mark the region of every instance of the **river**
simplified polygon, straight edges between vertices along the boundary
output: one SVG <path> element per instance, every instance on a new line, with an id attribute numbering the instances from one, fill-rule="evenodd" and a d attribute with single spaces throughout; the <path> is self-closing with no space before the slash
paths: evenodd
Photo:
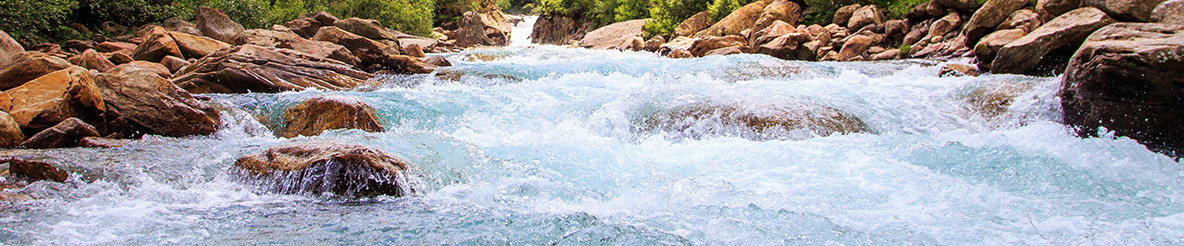
<path id="1" fill-rule="evenodd" d="M 208 95 L 223 112 L 223 129 L 213 136 L 178 138 L 150 136 L 121 148 L 9 152 L 28 158 L 58 163 L 76 175 L 64 183 L 36 182 L 23 190 L 40 199 L 0 205 L 0 243 L 20 245 L 162 244 L 233 245 L 282 244 L 444 244 L 809 245 L 1118 244 L 1172 245 L 1184 243 L 1184 167 L 1126 137 L 1077 138 L 1060 122 L 1059 78 L 998 75 L 975 77 L 937 77 L 942 62 L 915 60 L 883 62 L 790 62 L 761 55 L 736 55 L 674 60 L 647 53 L 584 50 L 550 46 L 517 44 L 510 47 L 445 54 L 465 75 L 454 81 L 426 75 L 380 77 L 374 85 L 343 92 L 313 90 L 273 94 Z M 414 196 L 352 199 L 270 194 L 238 182 L 227 173 L 237 157 L 287 143 L 316 141 L 359 143 L 397 154 L 414 164 L 418 173 Z M 720 119 L 699 119 L 677 130 L 654 128 L 648 120 L 683 105 L 704 103 L 760 113 L 769 108 L 829 108 L 859 119 L 864 131 L 829 135 L 795 131 L 750 136 L 722 129 Z M 324 94 L 355 96 L 375 106 L 388 131 L 336 130 L 315 137 L 277 138 L 265 125 L 279 120 L 284 109 L 307 98 Z M 1003 107 L 982 107 L 981 97 L 1000 93 L 1015 96 Z"/>

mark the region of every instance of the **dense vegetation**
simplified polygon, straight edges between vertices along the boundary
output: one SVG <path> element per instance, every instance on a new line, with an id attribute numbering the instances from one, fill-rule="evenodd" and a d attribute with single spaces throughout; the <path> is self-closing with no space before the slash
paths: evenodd
<path id="1" fill-rule="evenodd" d="M 301 14 L 316 11 L 324 11 L 342 18 L 355 17 L 378 20 L 384 25 L 407 33 L 424 36 L 430 35 L 433 26 L 451 27 L 465 11 L 498 7 L 510 13 L 529 13 L 568 16 L 596 27 L 630 19 L 653 18 L 645 27 L 649 34 L 669 34 L 682 21 L 701 11 L 709 11 L 712 20 L 719 20 L 736 9 L 755 0 L 0 0 L 0 28 L 26 45 L 44 42 L 57 42 L 70 39 L 89 39 L 99 35 L 114 36 L 122 33 L 105 33 L 98 27 L 101 23 L 109 21 L 125 26 L 134 27 L 171 18 L 192 20 L 198 6 L 207 6 L 220 9 L 247 28 L 265 28 L 294 19 Z M 836 9 L 849 4 L 875 4 L 884 8 L 891 18 L 899 18 L 913 7 L 929 0 L 804 0 L 806 7 L 805 24 L 828 24 Z"/>

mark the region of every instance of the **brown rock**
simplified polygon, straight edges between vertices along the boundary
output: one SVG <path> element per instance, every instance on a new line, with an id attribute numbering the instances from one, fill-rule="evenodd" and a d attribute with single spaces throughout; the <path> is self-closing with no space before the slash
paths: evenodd
<path id="1" fill-rule="evenodd" d="M 152 62 L 140 61 L 131 62 L 119 65 L 112 69 L 108 71 L 108 73 L 117 74 L 122 73 L 129 70 L 145 70 L 150 71 L 162 77 L 167 78 L 171 78 L 172 74 L 169 69 L 169 68 L 162 64 Z"/>
<path id="2" fill-rule="evenodd" d="M 939 72 L 939 77 L 957 77 L 968 76 L 977 77 L 981 74 L 975 66 L 968 65 L 964 64 L 945 64 Z"/>
<path id="3" fill-rule="evenodd" d="M 1091 34 L 1071 60 L 1064 76 L 1060 95 L 1064 113 L 1064 123 L 1076 128 L 1078 134 L 1084 137 L 1096 136 L 1098 127 L 1105 127 L 1119 136 L 1126 136 L 1139 141 L 1154 150 L 1178 157 L 1184 153 L 1184 118 L 1179 109 L 1184 107 L 1184 97 L 1179 96 L 1184 92 L 1184 78 L 1179 71 L 1184 71 L 1184 25 L 1177 25 L 1153 23 L 1119 23 L 1104 27 Z"/>
<path id="4" fill-rule="evenodd" d="M 878 25 L 883 24 L 886 19 L 882 11 L 875 5 L 869 5 L 860 8 L 855 11 L 847 24 L 848 29 L 853 30 L 859 30 L 865 26 L 872 25 Z"/>
<path id="5" fill-rule="evenodd" d="M 696 57 L 688 51 L 687 50 L 679 49 L 673 49 L 665 57 L 677 59 L 686 58 L 691 58 Z"/>
<path id="6" fill-rule="evenodd" d="M 673 33 L 677 36 L 690 36 L 700 31 L 709 27 L 713 24 L 710 19 L 710 12 L 705 10 L 698 13 L 685 20 L 677 26 L 675 28 Z"/>
<path id="7" fill-rule="evenodd" d="M 801 19 L 802 9 L 800 5 L 790 0 L 774 0 L 766 6 L 754 24 L 750 29 L 755 30 L 760 30 L 773 24 L 774 22 L 779 21 L 792 24 L 798 23 Z"/>
<path id="8" fill-rule="evenodd" d="M 1115 18 L 1126 21 L 1131 21 L 1146 22 L 1151 20 L 1151 16 L 1153 11 L 1159 4 L 1166 0 L 1083 0 L 1083 5 L 1089 7 L 1095 7 L 1105 12 L 1109 15 Z"/>
<path id="9" fill-rule="evenodd" d="M 763 44 L 767 43 L 772 40 L 784 35 L 797 31 L 791 24 L 781 21 L 776 21 L 765 28 L 758 31 L 752 36 L 756 38 L 748 43 L 752 44 Z"/>
<path id="10" fill-rule="evenodd" d="M 608 49 L 613 48 L 623 43 L 633 37 L 640 37 L 644 35 L 644 25 L 651 19 L 636 19 L 612 24 L 599 28 L 588 33 L 579 42 L 579 47 L 595 49 Z"/>
<path id="11" fill-rule="evenodd" d="M 67 180 L 69 176 L 69 173 L 59 169 L 52 164 L 43 162 L 31 161 L 16 159 L 10 159 L 3 161 L 9 164 L 9 172 L 15 175 L 24 177 L 34 181 L 48 181 L 63 182 Z"/>
<path id="12" fill-rule="evenodd" d="M 584 35 L 593 28 L 590 23 L 576 20 L 570 17 L 559 15 L 549 16 L 545 15 L 538 18 L 535 25 L 532 30 L 531 37 L 532 43 L 541 44 L 566 45 L 572 41 L 577 41 L 583 38 Z"/>
<path id="13" fill-rule="evenodd" d="M 406 36 L 406 35 L 387 28 L 381 25 L 377 20 L 354 18 L 347 18 L 347 19 L 336 21 L 333 25 L 346 31 L 352 33 L 374 40 L 398 40 L 400 36 Z"/>
<path id="14" fill-rule="evenodd" d="M 962 28 L 962 34 L 968 37 L 970 42 L 976 42 L 982 37 L 995 31 L 997 26 L 1004 22 L 1012 13 L 1023 8 L 1027 4 L 1028 0 L 988 0 L 985 4 L 978 9 Z"/>
<path id="15" fill-rule="evenodd" d="M 198 8 L 196 24 L 201 33 L 206 36 L 226 43 L 233 43 L 235 38 L 245 30 L 243 26 L 232 20 L 220 10 L 202 6 Z"/>
<path id="16" fill-rule="evenodd" d="M 280 193 L 323 195 L 330 194 L 347 197 L 381 195 L 398 196 L 411 195 L 414 191 L 410 185 L 407 170 L 412 167 L 407 161 L 380 150 L 360 145 L 336 143 L 302 143 L 275 147 L 261 153 L 243 156 L 236 161 L 232 168 L 232 172 L 245 182 L 259 186 L 268 191 Z"/>
<path id="17" fill-rule="evenodd" d="M 183 69 L 184 67 L 192 64 L 190 62 L 180 58 L 172 56 L 167 56 L 161 60 L 161 64 L 168 68 L 168 72 L 175 73 Z"/>
<path id="18" fill-rule="evenodd" d="M 323 41 L 337 44 L 342 46 L 351 51 L 355 57 L 359 59 L 359 65 L 369 71 L 380 70 L 378 69 L 370 69 L 371 66 L 390 67 L 390 64 L 385 64 L 387 59 L 392 56 L 400 54 L 397 47 L 391 47 L 385 44 L 354 34 L 332 26 L 328 26 L 320 29 L 312 39 L 315 41 Z"/>
<path id="19" fill-rule="evenodd" d="M 316 136 L 327 130 L 338 129 L 358 129 L 369 132 L 380 132 L 385 131 L 372 107 L 360 99 L 354 97 L 338 96 L 323 96 L 309 99 L 286 110 L 284 114 L 284 120 L 287 124 L 283 132 L 283 137 L 290 138 L 301 136 Z"/>
<path id="20" fill-rule="evenodd" d="M 812 51 L 807 48 L 802 47 L 803 44 L 811 41 L 809 35 L 802 33 L 792 33 L 778 37 L 767 43 L 758 47 L 758 51 L 759 53 L 768 55 L 782 59 L 791 60 L 815 60 L 815 51 Z"/>
<path id="21" fill-rule="evenodd" d="M 404 53 L 409 56 L 419 58 L 423 58 L 427 56 L 424 52 L 422 47 L 417 44 L 412 44 L 403 49 Z"/>
<path id="22" fill-rule="evenodd" d="M 1153 10 L 1151 18 L 1153 21 L 1161 23 L 1184 25 L 1184 0 L 1165 0 Z"/>
<path id="23" fill-rule="evenodd" d="M 709 51 L 727 47 L 746 47 L 747 42 L 742 37 L 734 35 L 723 37 L 708 37 L 695 40 L 688 50 L 692 54 L 697 57 L 700 57 L 704 55 Z"/>
<path id="24" fill-rule="evenodd" d="M 853 4 L 851 5 L 843 6 L 836 10 L 834 17 L 832 19 L 832 23 L 842 26 L 846 26 L 853 15 L 855 11 L 863 7 L 862 5 L 858 4 Z"/>
<path id="25" fill-rule="evenodd" d="M 25 140 L 25 136 L 16 120 L 10 116 L 7 112 L 0 111 L 0 148 L 10 148 L 18 145 Z"/>
<path id="26" fill-rule="evenodd" d="M 64 50 L 70 53 L 80 53 L 86 50 L 94 48 L 94 42 L 87 40 L 69 40 L 62 44 Z"/>
<path id="27" fill-rule="evenodd" d="M 132 57 L 137 60 L 149 61 L 154 62 L 158 62 L 164 57 L 169 55 L 183 57 L 180 49 L 176 41 L 166 30 L 160 27 L 153 27 L 147 34 L 144 41 L 134 50 Z"/>
<path id="28" fill-rule="evenodd" d="M 183 56 L 182 58 L 201 58 L 222 49 L 230 47 L 228 43 L 205 37 L 195 36 L 188 34 L 176 32 L 167 32 L 176 43 L 179 50 Z"/>
<path id="29" fill-rule="evenodd" d="M 805 100 L 792 100 L 779 105 L 759 104 L 694 103 L 679 106 L 646 118 L 639 128 L 646 131 L 659 130 L 674 135 L 698 139 L 709 136 L 740 137 L 753 140 L 803 139 L 819 136 L 828 136 L 834 134 L 856 133 L 865 131 L 863 123 L 857 118 L 839 110 Z"/>
<path id="30" fill-rule="evenodd" d="M 298 18 L 305 18 L 314 20 L 317 23 L 323 26 L 327 26 L 334 25 L 338 20 L 338 18 L 326 12 L 322 11 L 316 11 L 318 12 L 313 12 L 300 15 Z"/>
<path id="31" fill-rule="evenodd" d="M 628 39 L 624 40 L 621 44 L 616 47 L 617 50 L 628 51 L 641 51 L 643 48 L 644 50 L 645 40 L 638 36 L 633 36 Z"/>
<path id="32" fill-rule="evenodd" d="M 905 36 L 903 40 L 903 44 L 908 45 L 913 45 L 920 41 L 928 35 L 929 29 L 929 23 L 928 21 L 913 26 L 913 27 Z"/>
<path id="33" fill-rule="evenodd" d="M 433 56 L 422 59 L 423 62 L 439 67 L 443 67 L 452 66 L 451 62 L 450 62 L 443 56 L 435 55 L 437 56 Z"/>
<path id="34" fill-rule="evenodd" d="M 880 60 L 891 60 L 900 58 L 902 52 L 898 49 L 887 49 L 882 52 L 877 53 L 868 58 L 871 60 L 879 61 Z"/>
<path id="35" fill-rule="evenodd" d="M 997 30 L 1016 29 L 1020 29 L 1029 32 L 1040 26 L 1043 23 L 1040 18 L 1039 14 L 1031 10 L 1022 9 L 1012 13 L 1008 18 L 997 27 Z"/>
<path id="36" fill-rule="evenodd" d="M 496 9 L 492 11 L 469 11 L 464 13 L 460 21 L 459 28 L 456 33 L 456 40 L 455 45 L 462 47 L 470 47 L 478 45 L 504 46 L 509 44 L 511 30 L 512 26 L 502 12 Z"/>
<path id="37" fill-rule="evenodd" d="M 862 56 L 872 44 L 874 40 L 870 37 L 862 35 L 856 35 L 848 39 L 843 45 L 835 59 L 839 61 L 846 61 L 859 56 Z"/>
<path id="38" fill-rule="evenodd" d="M 104 72 L 111 69 L 116 66 L 106 58 L 93 49 L 87 49 L 79 55 L 69 59 L 70 63 L 87 68 L 96 70 L 100 72 Z"/>
<path id="39" fill-rule="evenodd" d="M 1000 49 L 1009 43 L 1023 37 L 1028 33 L 1023 30 L 1017 29 L 1009 29 L 1005 30 L 1001 30 L 986 36 L 977 43 L 974 49 L 976 60 L 980 68 L 989 69 L 992 61 L 994 60 Z"/>
<path id="40" fill-rule="evenodd" d="M 314 58 L 304 59 L 284 54 L 276 50 L 248 44 L 221 51 L 204 58 L 180 73 L 172 82 L 191 93 L 230 93 L 298 91 L 307 88 L 313 88 L 329 90 L 338 90 L 355 87 L 374 75 L 355 70 L 345 65 L 327 62 Z"/>
<path id="41" fill-rule="evenodd" d="M 961 16 L 957 12 L 953 12 L 938 20 L 932 23 L 929 28 L 929 33 L 927 37 L 931 38 L 938 37 L 942 37 L 954 30 L 958 29 L 962 25 L 962 20 Z M 932 42 L 938 42 L 937 40 Z"/>
<path id="42" fill-rule="evenodd" d="M 104 41 L 104 43 L 99 43 L 95 45 L 95 51 L 106 53 L 120 53 L 127 54 L 129 57 L 136 52 L 136 44 L 127 43 L 123 43 L 123 41 Z"/>
<path id="43" fill-rule="evenodd" d="M 304 38 L 310 38 L 316 34 L 321 27 L 326 26 L 330 26 L 332 25 L 324 25 L 320 24 L 320 22 L 310 18 L 299 18 L 294 20 L 286 22 L 283 26 L 289 29 L 294 33 Z"/>
<path id="44" fill-rule="evenodd" d="M 92 148 L 116 148 L 124 146 L 131 143 L 131 140 L 121 139 L 113 139 L 97 137 L 85 137 L 79 141 L 79 147 Z"/>
<path id="45" fill-rule="evenodd" d="M 665 39 L 660 35 L 657 35 L 652 38 L 648 40 L 645 41 L 643 49 L 647 51 L 652 51 L 650 52 L 657 51 L 661 46 L 661 45 L 665 43 Z"/>
<path id="46" fill-rule="evenodd" d="M 993 72 L 997 73 L 1038 74 L 1045 73 L 1049 70 L 1056 70 L 1037 66 L 1042 60 L 1049 59 L 1049 62 L 1058 62 L 1046 56 L 1059 49 L 1064 49 L 1069 52 L 1086 38 L 1092 32 L 1115 21 L 1099 9 L 1087 7 L 1072 11 L 1054 19 L 1021 38 L 1012 42 L 1000 49 L 991 67 Z"/>
<path id="47" fill-rule="evenodd" d="M 743 36 L 742 31 L 752 28 L 763 12 L 765 7 L 772 1 L 768 0 L 762 0 L 750 3 L 734 11 L 710 27 L 695 34 L 694 37 L 702 38 L 705 37 L 718 37 L 732 35 L 739 35 Z"/>
<path id="48" fill-rule="evenodd" d="M 745 52 L 739 47 L 725 47 L 723 48 L 717 49 L 709 51 L 702 56 L 706 56 L 719 55 L 723 56 L 737 54 L 741 54 Z"/>
<path id="49" fill-rule="evenodd" d="M 108 108 L 112 109 L 129 124 L 134 131 L 145 134 L 154 134 L 172 137 L 213 134 L 220 126 L 220 117 L 217 110 L 195 99 L 187 92 L 150 70 L 129 67 L 112 73 L 98 75 L 96 82 Z"/>
<path id="50" fill-rule="evenodd" d="M 361 62 L 350 50 L 343 46 L 330 42 L 310 40 L 305 39 L 293 33 L 277 31 L 257 29 L 245 30 L 235 41 L 238 45 L 249 44 L 265 47 L 290 49 L 304 53 L 318 58 L 335 60 L 351 66 L 356 66 Z"/>
<path id="51" fill-rule="evenodd" d="M 112 53 L 108 60 L 117 65 L 129 63 L 135 61 L 133 58 L 128 55 L 121 53 Z"/>
<path id="52" fill-rule="evenodd" d="M 75 66 L 48 74 L 28 82 L 18 87 L 13 88 L 0 93 L 0 109 L 9 113 L 22 129 L 36 131 L 51 127 L 68 118 L 76 117 L 93 122 L 102 122 L 106 108 L 101 95 L 96 87 L 90 74 L 87 69 Z"/>
<path id="53" fill-rule="evenodd" d="M 1038 0 L 1037 2 L 1036 11 L 1047 18 L 1052 18 L 1082 7 L 1082 0 Z"/>
<path id="54" fill-rule="evenodd" d="M 48 129 L 39 132 L 20 144 L 22 146 L 29 148 L 38 149 L 61 148 L 77 147 L 80 140 L 85 137 L 100 136 L 95 127 L 88 124 L 77 118 L 69 118 Z"/>
<path id="55" fill-rule="evenodd" d="M 21 45 L 2 30 L 0 30 L 0 59 L 7 59 L 8 57 L 16 55 L 25 52 L 24 48 Z"/>
<path id="56" fill-rule="evenodd" d="M 28 52 L 24 52 L 0 61 L 0 90 L 7 90 L 21 85 L 29 81 L 53 72 L 70 67 L 71 63 L 66 60 L 40 52 L 32 51 Z"/>

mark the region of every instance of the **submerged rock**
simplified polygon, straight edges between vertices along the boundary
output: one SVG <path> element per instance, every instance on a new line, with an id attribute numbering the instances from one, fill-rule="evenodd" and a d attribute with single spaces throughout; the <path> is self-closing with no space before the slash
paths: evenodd
<path id="1" fill-rule="evenodd" d="M 22 160 L 13 158 L 1 161 L 9 164 L 9 172 L 14 175 L 20 176 L 31 180 L 32 181 L 39 181 L 44 180 L 48 181 L 63 182 L 69 178 L 69 174 L 50 163 L 33 161 Z"/>
<path id="2" fill-rule="evenodd" d="M 659 130 L 678 135 L 697 139 L 706 136 L 742 137 L 753 140 L 802 139 L 818 136 L 828 136 L 836 133 L 843 134 L 862 132 L 866 131 L 861 120 L 847 113 L 833 108 L 802 100 L 798 100 L 788 104 L 769 105 L 709 103 L 694 103 L 678 106 L 667 111 L 648 116 L 642 123 L 641 130 Z"/>
<path id="3" fill-rule="evenodd" d="M 300 136 L 316 136 L 327 130 L 338 129 L 358 129 L 370 132 L 379 132 L 384 131 L 373 108 L 359 98 L 343 96 L 323 96 L 309 99 L 286 110 L 284 114 L 284 120 L 287 124 L 283 132 L 284 137 L 289 138 Z"/>
<path id="4" fill-rule="evenodd" d="M 407 172 L 411 166 L 407 161 L 380 150 L 362 145 L 338 143 L 301 143 L 274 147 L 257 154 L 243 156 L 236 161 L 232 168 L 232 172 L 245 182 L 259 186 L 265 190 L 278 193 L 323 195 L 330 194 L 346 197 L 369 196 L 376 195 L 405 196 L 413 193 Z"/>
<path id="5" fill-rule="evenodd" d="M 1184 96 L 1184 76 L 1180 76 L 1180 71 L 1184 71 L 1184 25 L 1145 23 L 1119 23 L 1102 28 L 1090 36 L 1070 61 L 1060 94 L 1064 111 L 1064 123 L 1077 128 L 1077 133 L 1082 136 L 1095 136 L 1098 127 L 1105 127 L 1120 136 L 1127 136 L 1140 142 L 1152 149 L 1162 151 L 1177 156 L 1184 154 L 1184 119 Z"/>

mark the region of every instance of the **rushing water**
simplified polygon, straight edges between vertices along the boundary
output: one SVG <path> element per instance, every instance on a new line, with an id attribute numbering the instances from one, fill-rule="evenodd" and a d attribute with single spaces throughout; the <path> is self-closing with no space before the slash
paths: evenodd
<path id="1" fill-rule="evenodd" d="M 180 139 L 150 136 L 121 148 L 2 152 L 11 155 L 59 163 L 76 175 L 64 183 L 37 182 L 19 192 L 39 198 L 31 201 L 0 204 L 0 242 L 7 244 L 417 244 L 686 244 L 709 245 L 793 244 L 891 245 L 906 244 L 1184 244 L 1184 169 L 1172 159 L 1149 151 L 1131 139 L 1110 137 L 1079 139 L 1059 122 L 1058 79 L 997 74 L 980 77 L 938 77 L 939 63 L 924 61 L 830 63 L 785 61 L 755 54 L 672 60 L 650 54 L 519 45 L 508 48 L 446 54 L 465 75 L 454 81 L 427 75 L 382 77 L 376 85 L 345 92 L 309 91 L 273 94 L 209 95 L 223 112 L 224 128 L 213 136 Z M 337 141 L 369 145 L 407 158 L 421 173 L 412 196 L 351 200 L 260 192 L 228 176 L 229 167 L 238 157 L 287 142 Z M 646 118 L 685 104 L 704 103 L 738 106 L 820 105 L 858 117 L 866 132 L 753 140 L 737 135 L 648 130 Z M 377 133 L 349 130 L 330 131 L 316 137 L 278 138 L 265 126 L 278 121 L 283 110 L 303 99 L 324 94 L 355 96 L 375 106 L 388 131 Z M 994 91 L 1016 96 L 1007 107 L 991 109 L 975 102 Z"/>

